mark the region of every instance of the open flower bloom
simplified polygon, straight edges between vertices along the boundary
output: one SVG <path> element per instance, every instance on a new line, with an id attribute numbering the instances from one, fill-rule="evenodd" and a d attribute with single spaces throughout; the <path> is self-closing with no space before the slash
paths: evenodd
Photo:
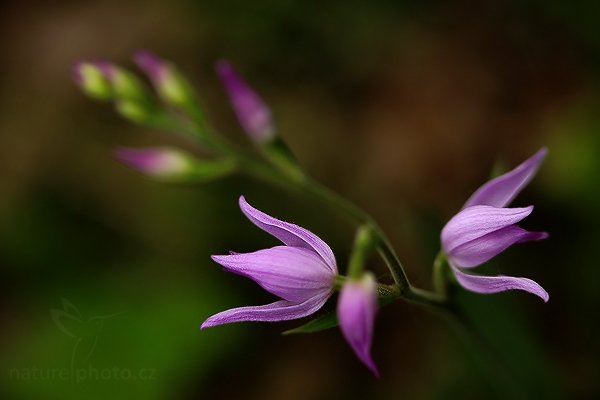
<path id="1" fill-rule="evenodd" d="M 379 377 L 379 372 L 371 356 L 371 348 L 374 324 L 377 307 L 377 289 L 376 282 L 372 274 L 366 274 L 359 280 L 351 280 L 345 283 L 342 289 L 338 300 L 337 311 L 338 318 L 342 332 L 347 341 L 351 346 L 357 356 L 375 375 Z"/>
<path id="2" fill-rule="evenodd" d="M 530 232 L 516 225 L 533 211 L 533 206 L 521 208 L 510 208 L 506 207 L 529 182 L 533 178 L 548 151 L 544 147 L 533 156 L 511 171 L 487 182 L 470 197 L 461 211 L 450 220 L 443 229 L 441 235 L 442 247 L 458 283 L 466 289 L 474 292 L 487 294 L 516 289 L 533 293 L 548 302 L 549 294 L 537 283 L 527 278 L 504 276 L 484 276 L 467 273 L 466 269 L 477 267 L 516 243 L 545 239 L 549 235 L 545 232 Z"/>
<path id="3" fill-rule="evenodd" d="M 239 200 L 241 210 L 255 225 L 283 242 L 286 246 L 278 246 L 249 253 L 237 253 L 220 256 L 213 256 L 212 259 L 223 266 L 225 270 L 250 278 L 267 291 L 281 298 L 281 300 L 266 305 L 235 308 L 211 316 L 202 324 L 201 329 L 223 324 L 244 321 L 278 321 L 295 319 L 307 316 L 319 310 L 331 295 L 337 271 L 336 261 L 333 252 L 325 242 L 309 231 L 296 225 L 278 220 L 250 206 L 242 196 Z"/>

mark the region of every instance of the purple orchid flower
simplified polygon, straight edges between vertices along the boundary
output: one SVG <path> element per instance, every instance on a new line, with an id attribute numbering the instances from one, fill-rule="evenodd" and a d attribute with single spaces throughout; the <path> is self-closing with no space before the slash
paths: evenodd
<path id="1" fill-rule="evenodd" d="M 543 148 L 530 158 L 511 171 L 487 182 L 476 191 L 468 200 L 461 211 L 448 222 L 441 232 L 442 247 L 453 272 L 459 284 L 468 290 L 478 293 L 488 294 L 517 289 L 526 291 L 538 296 L 547 302 L 550 296 L 539 284 L 527 278 L 504 276 L 484 276 L 467 273 L 463 270 L 476 267 L 491 259 L 515 243 L 520 243 L 548 238 L 547 232 L 530 232 L 516 225 L 533 211 L 533 206 L 521 208 L 510 208 L 506 207 L 533 178 L 547 153 L 547 149 Z"/>
<path id="2" fill-rule="evenodd" d="M 275 135 L 275 129 L 273 124 L 271 111 L 260 97 L 245 81 L 237 72 L 230 63 L 224 60 L 220 60 L 216 65 L 216 70 L 227 92 L 239 122 L 248 135 L 254 140 L 259 143 L 264 143 L 270 141 Z"/>
<path id="3" fill-rule="evenodd" d="M 347 341 L 351 346 L 358 358 L 379 378 L 379 372 L 370 354 L 373 334 L 374 324 L 378 304 L 377 297 L 377 285 L 375 279 L 372 274 L 368 273 L 358 280 L 351 280 L 344 284 L 338 300 L 337 311 L 338 318 L 342 332 Z"/>
<path id="4" fill-rule="evenodd" d="M 280 321 L 301 318 L 314 313 L 322 307 L 333 292 L 333 286 L 337 271 L 336 261 L 333 252 L 325 242 L 309 231 L 299 226 L 276 219 L 250 206 L 242 196 L 239 200 L 241 210 L 252 223 L 283 242 L 286 246 L 278 246 L 249 253 L 237 253 L 220 256 L 212 256 L 212 259 L 223 266 L 225 270 L 250 278 L 267 291 L 281 298 L 281 300 L 265 305 L 234 308 L 209 317 L 202 325 L 201 329 L 223 324 L 245 321 Z"/>

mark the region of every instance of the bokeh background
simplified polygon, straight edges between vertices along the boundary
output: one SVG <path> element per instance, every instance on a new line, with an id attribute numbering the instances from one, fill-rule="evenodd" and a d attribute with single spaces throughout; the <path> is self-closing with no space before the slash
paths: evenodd
<path id="1" fill-rule="evenodd" d="M 600 199 L 600 9 L 598 1 L 312 1 L 105 1 L 5 1 L 0 8 L 0 356 L 0 397 L 6 399 L 308 399 L 593 398 L 599 395 L 599 269 L 598 258 Z M 233 250 L 250 251 L 276 243 L 248 222 L 236 206 L 240 193 L 258 208 L 311 229 L 332 245 L 341 267 L 345 264 L 354 230 L 341 217 L 300 196 L 292 195 L 243 177 L 234 177 L 196 187 L 157 184 L 118 164 L 111 155 L 114 146 L 175 145 L 194 151 L 195 146 L 171 134 L 140 128 L 118 117 L 109 106 L 86 99 L 71 81 L 71 66 L 79 59 L 108 59 L 132 69 L 130 54 L 146 47 L 178 64 L 196 85 L 214 128 L 242 144 L 246 143 L 212 67 L 216 59 L 229 58 L 272 106 L 280 133 L 312 176 L 364 207 L 387 230 L 414 284 L 429 288 L 432 261 L 439 247 L 439 230 L 498 164 L 510 169 L 546 144 L 551 152 L 537 177 L 514 204 L 537 206 L 523 226 L 551 232 L 550 240 L 514 247 L 483 268 L 488 272 L 527 276 L 541 283 L 552 295 L 548 305 L 527 294 L 513 292 L 491 296 L 461 293 L 461 301 L 497 357 L 490 358 L 436 315 L 400 302 L 380 311 L 372 351 L 384 377 L 376 381 L 354 356 L 337 329 L 306 336 L 281 337 L 280 332 L 299 324 L 237 324 L 200 332 L 198 327 L 207 316 L 233 306 L 266 303 L 272 298 L 246 279 L 224 273 L 208 256 Z M 91 354 L 76 366 L 89 370 L 80 380 L 59 373 L 71 365 L 74 349 Z M 55 317 L 64 308 L 82 322 Z M 375 258 L 371 265 L 385 281 L 386 272 Z"/>

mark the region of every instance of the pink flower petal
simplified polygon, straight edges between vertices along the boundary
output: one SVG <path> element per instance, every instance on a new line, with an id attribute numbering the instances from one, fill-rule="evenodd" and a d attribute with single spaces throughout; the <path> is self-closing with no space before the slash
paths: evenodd
<path id="1" fill-rule="evenodd" d="M 261 211 L 254 208 L 248 204 L 242 195 L 239 200 L 239 204 L 242 211 L 255 225 L 272 235 L 287 245 L 304 248 L 314 251 L 322 258 L 333 273 L 337 274 L 337 269 L 335 257 L 330 247 L 320 238 L 311 232 L 297 225 L 279 220 L 266 214 Z"/>
<path id="2" fill-rule="evenodd" d="M 452 269 L 457 280 L 461 286 L 470 291 L 483 294 L 489 294 L 501 292 L 509 290 L 522 290 L 533 294 L 539 297 L 546 303 L 549 299 L 549 295 L 540 285 L 531 279 L 519 277 L 501 276 L 484 276 L 468 274 L 453 265 Z"/>
<path id="3" fill-rule="evenodd" d="M 447 255 L 451 255 L 456 248 L 488 234 L 506 227 L 517 223 L 529 215 L 533 210 L 533 206 L 522 208 L 498 208 L 490 206 L 472 206 L 463 210 L 453 217 L 444 227 L 441 234 L 442 247 Z"/>
<path id="4" fill-rule="evenodd" d="M 272 248 L 260 250 L 255 252 L 220 256 L 212 256 L 213 260 L 222 265 L 226 270 L 249 278 L 255 281 L 264 289 L 286 300 L 296 302 L 302 302 L 312 297 L 326 295 L 331 292 L 335 275 L 315 252 L 302 248 L 286 246 L 278 246 Z"/>
<path id="5" fill-rule="evenodd" d="M 510 203 L 531 180 L 535 175 L 547 153 L 547 148 L 542 148 L 537 153 L 509 172 L 493 179 L 486 183 L 473 193 L 473 194 L 467 201 L 462 209 L 476 205 L 485 205 L 497 207 L 504 207 Z"/>
<path id="6" fill-rule="evenodd" d="M 451 252 L 447 254 L 455 265 L 462 268 L 473 268 L 486 262 L 502 252 L 515 243 L 522 243 L 528 241 L 545 239 L 548 235 L 544 232 L 530 232 L 515 225 L 511 225 L 465 243 L 454 248 Z"/>
<path id="7" fill-rule="evenodd" d="M 267 305 L 243 307 L 227 310 L 209 317 L 202 325 L 200 329 L 203 329 L 219 325 L 237 322 L 253 321 L 272 322 L 296 319 L 310 315 L 316 312 L 324 305 L 328 298 L 326 295 L 321 297 L 313 297 L 301 303 L 292 302 L 284 300 L 278 301 Z"/>

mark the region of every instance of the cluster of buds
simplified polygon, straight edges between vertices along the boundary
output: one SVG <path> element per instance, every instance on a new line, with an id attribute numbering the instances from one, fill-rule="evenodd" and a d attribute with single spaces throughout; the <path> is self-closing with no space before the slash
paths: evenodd
<path id="1" fill-rule="evenodd" d="M 142 70 L 157 94 L 159 99 L 166 107 L 162 106 L 144 82 L 133 73 L 108 61 L 86 61 L 77 63 L 74 67 L 74 79 L 83 92 L 96 100 L 112 102 L 120 115 L 135 123 L 157 128 L 169 127 L 179 120 L 170 111 L 189 113 L 196 109 L 196 98 L 189 84 L 171 63 L 162 59 L 147 51 L 139 51 L 133 58 L 136 65 Z M 235 170 L 236 165 L 233 159 L 225 157 L 207 160 L 198 159 L 187 152 L 172 147 L 132 148 L 121 147 L 114 150 L 115 158 L 133 169 L 157 180 L 169 182 L 204 181 L 221 177 Z"/>
<path id="2" fill-rule="evenodd" d="M 149 91 L 135 75 L 118 66 L 107 61 L 78 62 L 74 68 L 74 79 L 84 92 L 97 100 L 114 102 L 117 112 L 127 119 L 137 123 L 144 123 L 149 122 L 158 110 Z"/>

